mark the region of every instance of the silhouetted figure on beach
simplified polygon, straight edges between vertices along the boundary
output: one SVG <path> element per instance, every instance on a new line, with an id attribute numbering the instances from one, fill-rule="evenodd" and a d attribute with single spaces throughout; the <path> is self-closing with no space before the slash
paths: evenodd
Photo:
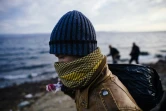
<path id="1" fill-rule="evenodd" d="M 107 56 L 112 56 L 113 64 L 117 64 L 119 59 L 120 59 L 120 55 L 118 50 L 110 45 L 109 44 L 110 52 Z"/>
<path id="2" fill-rule="evenodd" d="M 139 64 L 139 59 L 138 61 L 140 53 L 140 49 L 134 42 L 132 48 L 132 49 L 130 54 L 131 58 L 129 61 L 129 64 L 133 63 L 131 62 L 134 61 L 138 64 Z"/>

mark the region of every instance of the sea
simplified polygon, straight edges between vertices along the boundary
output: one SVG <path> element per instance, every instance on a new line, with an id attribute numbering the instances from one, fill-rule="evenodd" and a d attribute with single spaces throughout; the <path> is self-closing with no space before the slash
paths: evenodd
<path id="1" fill-rule="evenodd" d="M 57 61 L 57 57 L 56 59 L 55 55 L 49 54 L 49 44 L 50 34 L 0 34 L 0 88 L 9 87 L 9 86 L 21 84 L 25 82 L 34 82 L 58 77 L 53 65 L 55 61 L 56 63 Z M 122 64 L 128 64 L 128 62 L 130 58 L 129 54 L 131 50 L 132 44 L 134 42 L 139 46 L 142 53 L 139 58 L 140 64 L 149 63 L 154 63 L 158 61 L 160 59 L 166 59 L 166 31 L 161 31 L 163 32 L 97 32 L 97 35 L 98 47 L 100 47 L 101 51 L 106 56 L 109 52 L 109 47 L 107 46 L 111 45 L 119 50 L 121 57 L 119 62 L 117 63 Z M 107 60 L 108 63 L 112 63 L 112 57 L 108 55 Z M 135 64 L 134 61 L 133 64 Z"/>

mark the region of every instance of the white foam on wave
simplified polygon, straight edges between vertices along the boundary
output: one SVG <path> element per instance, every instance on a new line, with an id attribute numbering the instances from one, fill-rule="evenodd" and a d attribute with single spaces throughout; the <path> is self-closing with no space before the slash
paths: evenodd
<path id="1" fill-rule="evenodd" d="M 37 76 L 41 74 L 37 73 L 30 73 L 32 74 L 27 74 L 13 75 L 7 75 L 3 77 L 3 79 L 14 80 L 15 79 L 19 79 L 32 78 Z"/>

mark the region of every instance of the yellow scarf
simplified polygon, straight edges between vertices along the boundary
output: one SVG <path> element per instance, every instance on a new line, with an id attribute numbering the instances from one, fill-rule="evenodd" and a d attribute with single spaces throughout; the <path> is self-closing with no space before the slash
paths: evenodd
<path id="1" fill-rule="evenodd" d="M 102 61 L 103 60 L 103 56 L 99 48 L 97 48 L 97 49 L 88 55 L 81 58 L 75 60 L 71 62 L 65 63 L 56 62 L 54 65 L 55 68 L 57 72 L 59 77 L 64 85 L 70 88 L 80 88 L 86 86 L 87 84 L 93 76 L 98 67 Z"/>

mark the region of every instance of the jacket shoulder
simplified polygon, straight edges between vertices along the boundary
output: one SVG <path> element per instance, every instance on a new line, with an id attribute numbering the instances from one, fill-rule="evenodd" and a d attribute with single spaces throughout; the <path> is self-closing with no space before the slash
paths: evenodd
<path id="1" fill-rule="evenodd" d="M 124 110 L 129 111 L 139 111 L 140 109 L 137 105 L 132 97 L 129 93 L 127 89 L 126 88 L 115 75 L 111 75 L 113 76 L 109 78 L 104 81 L 96 87 L 97 88 L 93 90 L 96 91 L 97 91 L 101 102 L 102 102 L 102 104 L 106 110 L 115 110 L 126 111 Z"/>

